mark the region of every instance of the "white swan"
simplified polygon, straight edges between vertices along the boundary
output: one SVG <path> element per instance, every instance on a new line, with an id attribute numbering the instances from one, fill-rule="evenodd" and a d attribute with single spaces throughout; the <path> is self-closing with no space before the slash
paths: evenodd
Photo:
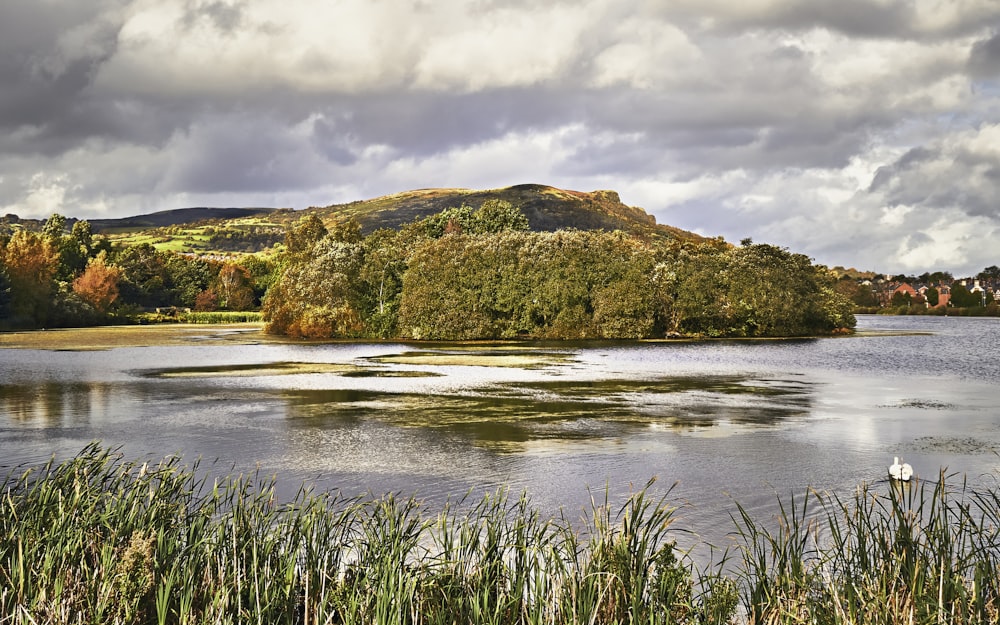
<path id="1" fill-rule="evenodd" d="M 888 467 L 888 474 L 891 479 L 902 481 L 909 481 L 913 474 L 913 468 L 907 463 L 900 463 L 899 457 L 894 457 L 894 461 L 892 465 Z"/>

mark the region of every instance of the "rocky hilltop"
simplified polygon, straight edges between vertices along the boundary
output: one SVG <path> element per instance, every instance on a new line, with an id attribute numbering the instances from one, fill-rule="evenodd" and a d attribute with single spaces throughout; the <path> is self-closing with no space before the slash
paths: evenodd
<path id="1" fill-rule="evenodd" d="M 617 192 L 608 190 L 585 192 L 566 190 L 540 184 L 522 184 L 505 188 L 488 190 L 450 189 L 420 189 L 366 200 L 296 211 L 296 216 L 313 212 L 325 219 L 352 218 L 358 221 L 366 233 L 379 228 L 398 228 L 413 221 L 465 204 L 476 208 L 489 199 L 505 200 L 521 208 L 533 231 L 552 231 L 568 228 L 587 230 L 619 230 L 650 236 L 695 240 L 702 239 L 699 235 L 666 225 L 657 224 L 655 218 L 642 209 L 623 204 Z"/>
<path id="2" fill-rule="evenodd" d="M 617 192 L 609 190 L 585 192 L 566 190 L 539 184 L 522 184 L 505 188 L 486 190 L 439 188 L 413 190 L 370 199 L 301 210 L 266 208 L 221 208 L 201 207 L 176 209 L 122 218 L 89 220 L 94 232 L 119 237 L 129 237 L 126 242 L 139 242 L 144 237 L 154 237 L 158 246 L 205 252 L 203 243 L 195 240 L 172 243 L 178 237 L 191 236 L 175 232 L 176 228 L 208 228 L 237 231 L 255 230 L 266 246 L 280 239 L 280 232 L 307 214 L 315 214 L 328 223 L 338 219 L 356 219 L 365 234 L 381 228 L 397 229 L 407 224 L 450 208 L 466 205 L 477 208 L 490 199 L 503 200 L 521 208 L 533 231 L 554 231 L 562 229 L 621 231 L 647 237 L 698 241 L 704 238 L 696 234 L 656 222 L 655 218 L 642 209 L 623 204 Z M 1 226 L 40 230 L 45 220 L 20 219 L 15 215 L 6 215 L 0 222 Z M 77 218 L 68 215 L 66 225 L 70 228 Z"/>

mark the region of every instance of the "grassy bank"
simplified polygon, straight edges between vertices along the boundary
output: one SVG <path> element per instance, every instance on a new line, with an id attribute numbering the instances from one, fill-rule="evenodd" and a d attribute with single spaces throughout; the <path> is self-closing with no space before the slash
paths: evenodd
<path id="1" fill-rule="evenodd" d="M 411 499 L 394 496 L 355 498 L 303 490 L 290 502 L 276 502 L 274 483 L 255 474 L 215 478 L 174 458 L 140 465 L 94 445 L 67 462 L 20 470 L 8 477 L 0 495 L 0 623 L 652 623 L 727 623 L 747 619 L 755 623 L 985 623 L 997 621 L 1000 494 L 949 489 L 937 484 L 860 489 L 849 501 L 813 494 L 783 503 L 780 519 L 753 519 L 741 510 L 733 524 L 738 546 L 724 566 L 697 566 L 672 544 L 675 508 L 642 489 L 617 508 L 598 501 L 577 528 L 564 518 L 543 519 L 524 497 L 513 499 L 502 492 L 433 512 Z"/>

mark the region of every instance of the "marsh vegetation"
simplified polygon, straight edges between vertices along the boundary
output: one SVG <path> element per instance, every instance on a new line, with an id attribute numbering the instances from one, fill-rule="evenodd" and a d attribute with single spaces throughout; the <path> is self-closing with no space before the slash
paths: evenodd
<path id="1" fill-rule="evenodd" d="M 526 496 L 514 496 L 504 490 L 431 509 L 415 499 L 396 494 L 357 497 L 302 489 L 288 501 L 278 499 L 274 481 L 259 473 L 216 476 L 200 465 L 185 466 L 175 457 L 139 463 L 94 444 L 67 461 L 17 469 L 3 484 L 0 532 L 0 609 L 9 623 L 727 623 L 995 623 L 1000 612 L 1000 489 L 970 490 L 953 476 L 909 486 L 863 485 L 849 498 L 813 492 L 781 502 L 778 518 L 753 518 L 743 507 L 733 520 L 736 546 L 713 561 L 697 563 L 676 546 L 675 508 L 667 495 L 655 499 L 646 488 L 630 493 L 620 505 L 599 494 L 581 520 L 540 515 Z"/>

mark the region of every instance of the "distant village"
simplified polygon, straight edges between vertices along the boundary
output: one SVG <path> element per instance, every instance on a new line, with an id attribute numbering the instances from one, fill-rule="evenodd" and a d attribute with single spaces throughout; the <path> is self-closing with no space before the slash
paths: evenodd
<path id="1" fill-rule="evenodd" d="M 917 277 L 887 276 L 859 279 L 852 298 L 859 307 L 897 308 L 904 307 L 921 307 L 932 309 L 987 307 L 1000 301 L 1000 269 L 989 267 L 976 278 L 953 279 L 950 275 L 941 273 Z"/>

